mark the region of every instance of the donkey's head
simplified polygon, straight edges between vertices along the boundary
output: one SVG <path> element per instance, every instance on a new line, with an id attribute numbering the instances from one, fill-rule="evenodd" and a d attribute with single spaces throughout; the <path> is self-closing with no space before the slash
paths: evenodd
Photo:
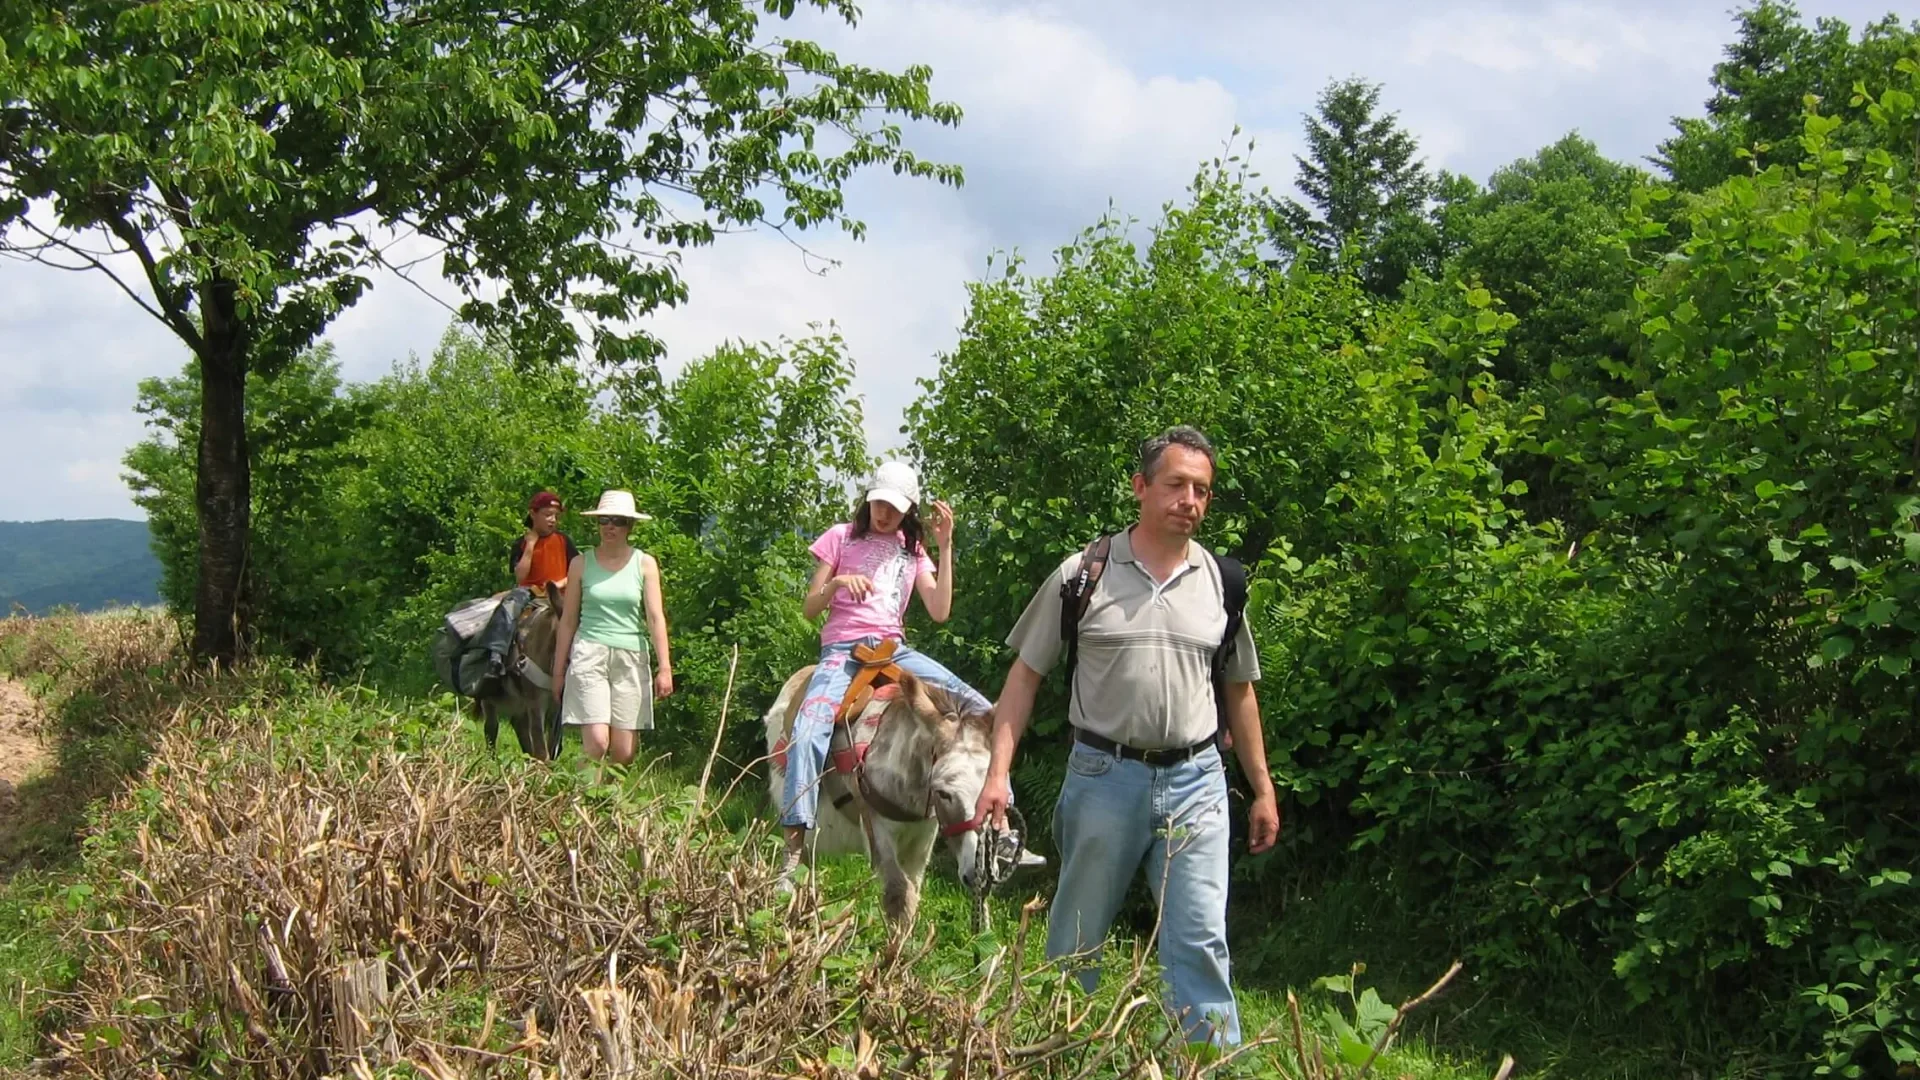
<path id="1" fill-rule="evenodd" d="M 974 812 L 989 767 L 992 712 L 969 712 L 964 702 L 944 689 L 903 672 L 896 695 L 870 749 L 867 766 L 870 779 L 883 794 L 903 807 L 927 807 L 957 858 L 964 881 L 973 872 L 979 823 Z"/>
<path id="2" fill-rule="evenodd" d="M 546 603 L 532 606 L 522 614 L 515 629 L 517 647 L 539 671 L 546 672 L 551 669 L 560 616 L 563 606 L 563 586 L 550 582 L 547 586 Z"/>

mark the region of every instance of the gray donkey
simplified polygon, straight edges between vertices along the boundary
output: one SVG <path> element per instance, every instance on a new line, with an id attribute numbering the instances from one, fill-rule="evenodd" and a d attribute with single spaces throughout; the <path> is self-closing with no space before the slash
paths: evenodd
<path id="1" fill-rule="evenodd" d="M 496 746 L 501 715 L 509 717 L 522 751 L 537 760 L 551 760 L 559 753 L 562 731 L 559 707 L 554 697 L 550 675 L 562 602 L 562 586 L 549 583 L 545 599 L 535 599 L 520 613 L 506 658 L 505 673 L 473 699 L 472 707 L 481 719 L 489 750 Z"/>

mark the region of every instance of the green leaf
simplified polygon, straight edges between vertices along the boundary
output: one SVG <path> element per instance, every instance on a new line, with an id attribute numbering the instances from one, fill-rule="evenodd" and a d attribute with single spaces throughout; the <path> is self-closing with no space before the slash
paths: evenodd
<path id="1" fill-rule="evenodd" d="M 1397 1014 L 1396 1007 L 1383 1001 L 1375 989 L 1369 986 L 1361 994 L 1355 1006 L 1356 1021 L 1355 1028 L 1362 1037 L 1375 1041 Z"/>

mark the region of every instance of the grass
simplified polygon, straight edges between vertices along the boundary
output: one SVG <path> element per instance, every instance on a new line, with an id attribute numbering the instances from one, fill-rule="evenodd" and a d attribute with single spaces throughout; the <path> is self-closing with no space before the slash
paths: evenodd
<path id="1" fill-rule="evenodd" d="M 78 972 L 79 958 L 52 928 L 64 899 L 53 876 L 30 871 L 16 875 L 0 887 L 0 999 L 0 1068 L 0 1072 L 21 1067 L 36 1056 L 42 1023 L 58 1020 L 49 1014 L 56 993 L 70 987 Z"/>
<path id="2" fill-rule="evenodd" d="M 83 957 L 73 938 L 56 928 L 84 901 L 79 842 L 91 803 L 114 792 L 145 759 L 152 735 L 190 692 L 191 682 L 179 678 L 172 624 L 154 612 L 130 609 L 49 619 L 0 618 L 0 676 L 21 680 L 47 710 L 55 752 L 53 767 L 20 785 L 12 812 L 0 824 L 0 1073 L 21 1067 L 42 1053 L 44 1030 L 61 1022 L 59 1001 L 80 973 Z"/>
<path id="3" fill-rule="evenodd" d="M 769 892 L 777 845 L 752 778 L 704 822 L 686 817 L 701 760 L 663 757 L 600 780 L 582 773 L 573 745 L 557 768 L 529 764 L 507 745 L 489 756 L 474 725 L 456 720 L 449 700 L 385 699 L 365 688 L 329 688 L 283 665 L 205 681 L 178 670 L 164 623 L 89 618 L 0 625 L 0 670 L 29 679 L 55 715 L 64 790 L 37 792 L 54 810 L 0 887 L 0 1073 L 17 1068 L 64 1040 L 71 1063 L 104 1075 L 153 1074 L 149 1050 L 192 1034 L 202 1073 L 249 1060 L 252 1075 L 280 1074 L 261 1062 L 311 1063 L 334 1036 L 322 973 L 370 949 L 443 950 L 448 971 L 408 959 L 427 978 L 389 1027 L 424 1074 L 452 1054 L 451 1071 L 530 1056 L 528 1009 L 549 1056 L 592 1070 L 617 1042 L 657 1063 L 700 1053 L 708 1065 L 758 1038 L 789 1072 L 918 1071 L 939 1055 L 1003 1053 L 1058 1037 L 1069 1016 L 1115 1016 L 1133 996 L 1154 1000 L 1154 968 L 1124 937 L 1109 954 L 1113 973 L 1091 998 L 1063 982 L 1043 960 L 1037 921 L 1021 934 L 1022 903 L 1051 882 L 1020 878 L 992 902 L 992 929 L 978 942 L 971 933 L 971 899 L 937 858 L 906 958 L 892 963 L 875 881 L 863 858 L 825 860 L 819 871 L 819 908 L 790 914 Z M 1233 1075 L 1301 1077 L 1287 990 L 1295 992 L 1310 1039 L 1328 1043 L 1365 1013 L 1417 995 L 1451 959 L 1445 945 L 1404 935 L 1364 881 L 1333 881 L 1291 899 L 1279 919 L 1238 912 L 1235 943 L 1244 1031 L 1277 1043 L 1229 1064 Z M 1429 1080 L 1488 1078 L 1504 1050 L 1517 1054 L 1528 1076 L 1576 1079 L 1739 1075 L 1692 1068 L 1666 1051 L 1671 1032 L 1647 1018 L 1622 1019 L 1565 990 L 1604 983 L 1589 972 L 1545 971 L 1532 999 L 1466 972 L 1443 998 L 1415 1013 L 1371 1075 Z M 612 993 L 605 957 L 698 1017 L 709 1015 L 715 986 L 777 986 L 747 1013 L 763 1026 L 715 1044 L 689 1019 L 672 1047 L 596 1018 L 587 992 Z M 306 911 L 328 910 L 326 891 L 291 871 L 336 837 L 406 855 L 398 862 L 369 861 L 355 887 L 386 922 L 378 933 L 341 913 L 314 942 L 290 939 L 280 946 L 294 976 L 278 987 L 258 961 L 260 935 Z M 443 916 L 447 903 L 370 885 L 382 864 L 417 881 L 476 880 L 516 900 L 482 920 L 490 945 Z M 1131 1066 L 1204 1069 L 1161 1042 L 1166 1026 L 1149 1006 L 1118 1027 L 1103 1075 Z M 505 821 L 540 838 L 538 853 L 502 862 L 499 838 Z M 338 807 L 334 833 L 309 835 L 320 803 Z M 804 980 L 764 960 L 767 949 L 807 968 Z M 174 919 L 168 940 L 122 932 Z M 1035 1065 L 1034 1073 L 1070 1073 L 1068 1055 Z M 244 994 L 219 958 L 239 957 Z M 609 883 L 577 895 L 559 885 L 582 880 Z M 524 913 L 541 907 L 570 915 L 544 922 Z M 190 928 L 177 920 L 182 904 L 202 910 Z M 160 1011 L 128 1019 L 130 999 Z M 733 772 L 721 766 L 713 784 L 715 797 Z M 1007 948 L 989 972 L 976 959 Z M 528 967 L 503 975 L 501 956 Z M 269 1003 L 248 1025 L 249 1001 Z M 1354 979 L 1351 994 L 1324 980 Z"/>
<path id="4" fill-rule="evenodd" d="M 162 614 L 132 607 L 104 613 L 44 619 L 12 617 L 0 619 L 0 677 L 12 677 L 24 684 L 46 710 L 55 752 L 53 768 L 20 785 L 16 812 L 0 825 L 0 882 L 22 867 L 54 865 L 71 858 L 89 803 L 116 790 L 144 761 L 155 733 L 177 712 L 216 690 L 186 673 L 179 662 L 174 624 Z"/>

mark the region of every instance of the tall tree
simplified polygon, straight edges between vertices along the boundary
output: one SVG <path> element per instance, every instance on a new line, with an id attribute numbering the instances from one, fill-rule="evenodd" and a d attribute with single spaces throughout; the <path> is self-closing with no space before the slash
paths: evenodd
<path id="1" fill-rule="evenodd" d="M 1276 203 L 1275 241 L 1285 250 L 1305 256 L 1322 268 L 1337 268 L 1353 273 L 1370 292 L 1382 296 L 1395 294 L 1416 268 L 1434 270 L 1441 252 L 1442 236 L 1429 209 L 1441 186 L 1418 157 L 1418 141 L 1399 125 L 1397 114 L 1379 112 L 1380 86 L 1357 78 L 1332 82 L 1319 96 L 1316 113 L 1305 116 L 1308 156 L 1295 158 L 1299 171 L 1294 185 L 1307 200 L 1283 199 Z"/>
<path id="2" fill-rule="evenodd" d="M 1449 263 L 1450 276 L 1487 287 L 1518 319 L 1496 361 L 1495 374 L 1522 390 L 1544 383 L 1557 363 L 1590 375 L 1594 357 L 1621 355 L 1624 348 L 1608 323 L 1628 306 L 1634 272 L 1618 236 L 1632 193 L 1648 180 L 1639 170 L 1604 158 L 1591 141 L 1571 133 L 1554 144 L 1494 172 L 1485 191 L 1460 206 L 1459 246 Z"/>
<path id="3" fill-rule="evenodd" d="M 1800 137 L 1806 97 L 1819 98 L 1822 112 L 1846 121 L 1832 140 L 1840 146 L 1867 146 L 1886 131 L 1869 122 L 1864 109 L 1851 105 L 1856 85 L 1882 85 L 1900 57 L 1911 54 L 1920 23 L 1905 28 L 1892 14 L 1863 28 L 1857 40 L 1844 21 L 1824 16 L 1807 27 L 1795 5 L 1785 0 L 1762 0 L 1737 13 L 1738 37 L 1725 48 L 1725 59 L 1715 66 L 1706 117 L 1675 118 L 1676 135 L 1662 142 L 1653 161 L 1683 189 L 1701 192 L 1734 175 L 1751 172 L 1755 165 L 1742 155 L 1753 155 L 1760 166 L 1773 163 L 1796 165 L 1803 159 Z"/>
<path id="4" fill-rule="evenodd" d="M 352 443 L 374 414 L 390 409 L 391 399 L 376 387 L 343 386 L 332 344 L 324 342 L 297 354 L 270 378 L 251 373 L 246 397 L 250 527 L 274 541 L 249 547 L 248 588 L 255 635 L 275 649 L 304 661 L 316 657 L 315 635 L 359 586 L 331 571 L 340 547 L 334 526 L 339 516 L 332 489 L 360 466 Z M 195 500 L 196 451 L 200 441 L 201 380 L 198 360 L 190 360 L 177 376 L 142 380 L 135 410 L 144 417 L 150 435 L 125 454 L 123 477 L 147 518 L 154 551 L 161 564 L 160 596 L 172 609 L 192 609 L 197 578 L 199 537 Z"/>
<path id="5" fill-rule="evenodd" d="M 275 373 L 363 294 L 393 235 L 417 234 L 437 244 L 443 273 L 468 296 L 460 315 L 508 344 L 523 364 L 590 353 L 601 362 L 650 368 L 659 348 L 632 320 L 685 295 L 673 251 L 710 242 L 728 226 L 862 228 L 846 214 L 841 187 L 856 168 L 875 165 L 957 184 L 959 170 L 925 161 L 904 148 L 894 117 L 958 122 L 958 108 L 931 100 L 925 67 L 893 74 L 843 62 L 815 44 L 767 34 L 757 9 L 790 18 L 800 0 L 658 0 L 340 0 L 322 5 L 288 0 L 21 0 L 0 7 L 0 249 L 55 265 L 104 273 L 189 347 L 201 376 L 196 496 L 199 537 L 193 649 L 200 657 L 230 662 L 242 649 L 250 499 L 244 398 L 248 372 Z M 806 0 L 809 6 L 854 23 L 852 0 Z"/>

